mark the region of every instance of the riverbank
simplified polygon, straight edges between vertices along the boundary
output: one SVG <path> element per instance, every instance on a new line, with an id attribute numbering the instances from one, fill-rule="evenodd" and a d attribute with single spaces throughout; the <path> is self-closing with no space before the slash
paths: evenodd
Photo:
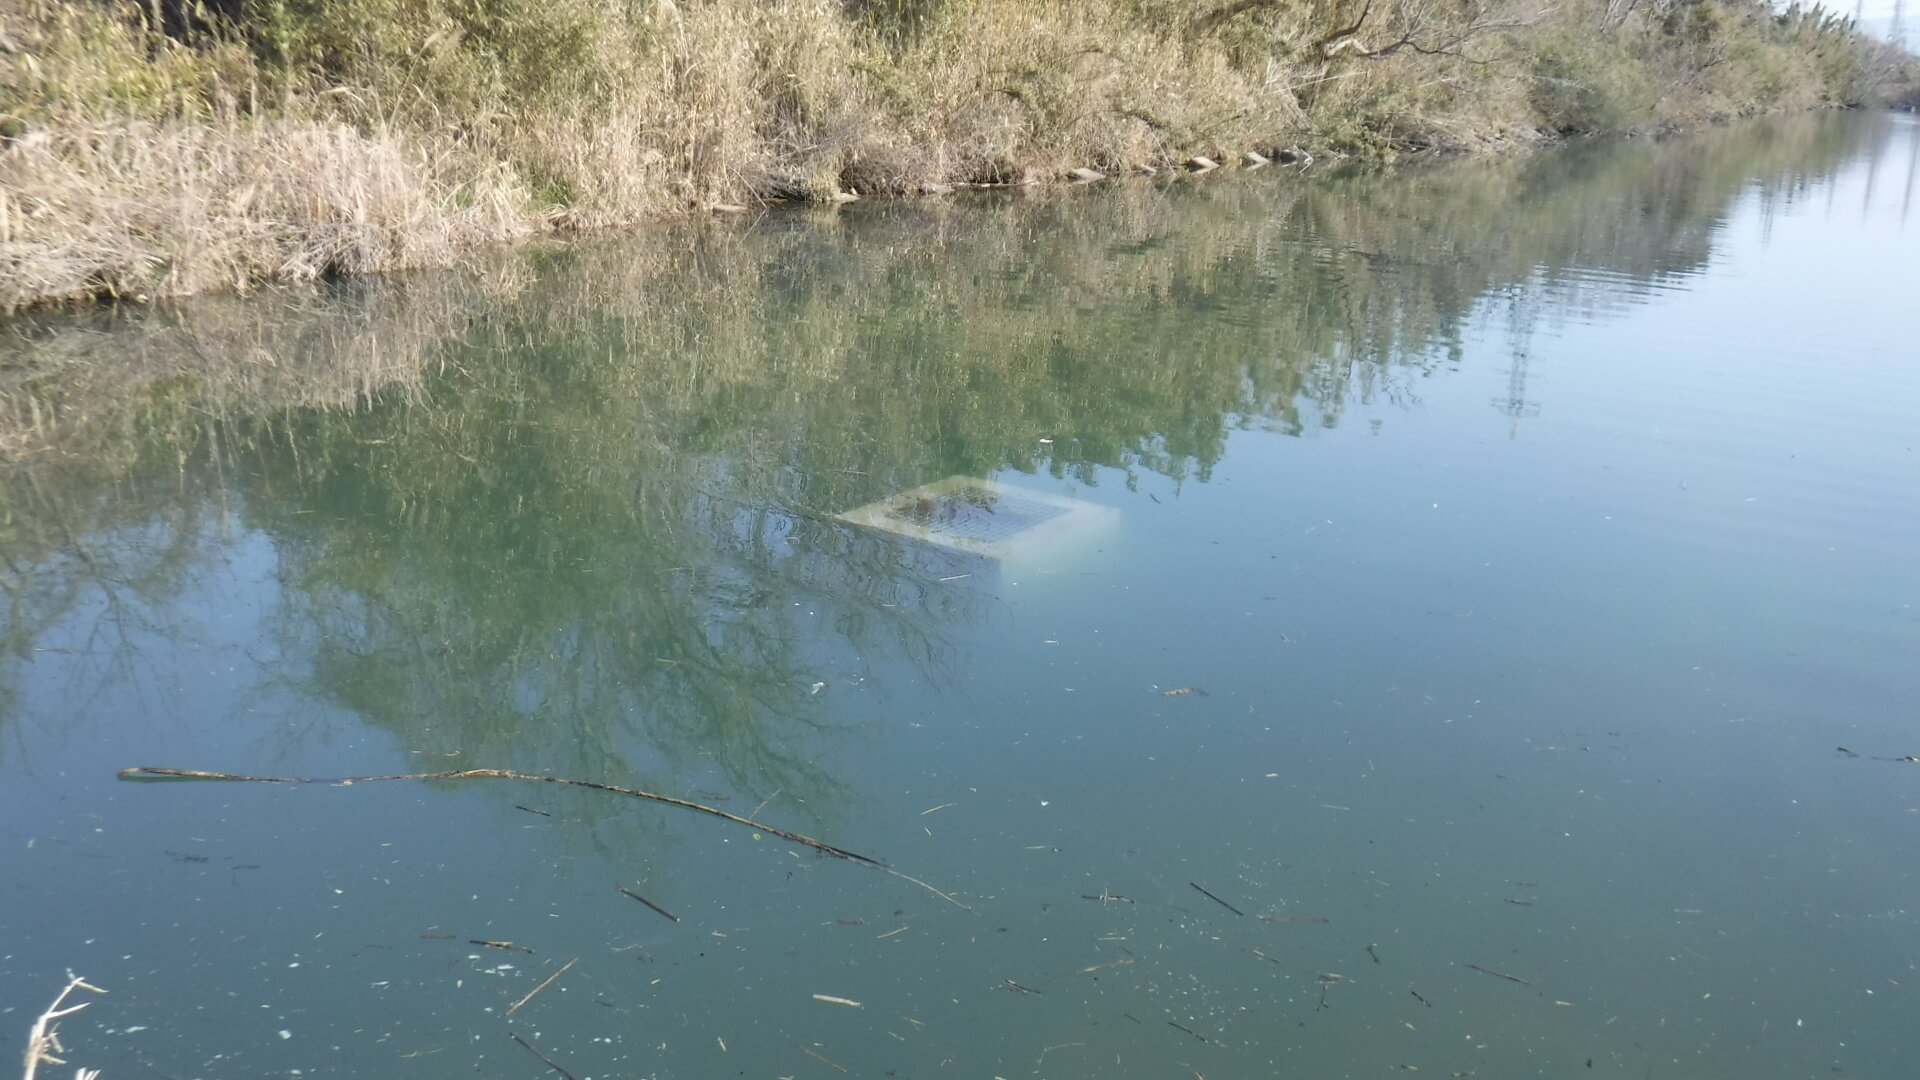
<path id="1" fill-rule="evenodd" d="M 763 203 L 943 192 L 958 184 L 1015 184 L 1306 155 L 1387 161 L 1415 151 L 1501 151 L 1565 134 L 1664 130 L 1753 113 L 1865 104 L 1912 78 L 1911 59 L 1864 40 L 1844 20 L 1735 0 L 1642 5 L 1584 0 L 1540 11 L 1519 0 L 1443 5 L 1425 0 L 1098 0 L 1072 5 L 1023 0 L 487 0 L 228 0 L 83 6 L 45 0 L 0 0 L 0 311 L 77 298 L 155 299 L 255 284 L 455 263 L 484 246 L 534 235 L 605 229 L 687 212 L 735 212 Z"/>

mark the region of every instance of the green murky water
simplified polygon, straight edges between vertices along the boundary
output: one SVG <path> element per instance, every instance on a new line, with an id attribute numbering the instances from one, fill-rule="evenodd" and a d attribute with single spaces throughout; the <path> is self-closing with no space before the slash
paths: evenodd
<path id="1" fill-rule="evenodd" d="M 583 1077 L 1662 1077 L 1902 1077 L 1920 1048 L 1920 765 L 1920 646 L 1920 130 L 1909 118 L 1820 117 L 1503 162 L 1318 180 L 1282 172 L 796 214 L 504 259 L 481 272 L 354 282 L 311 293 L 10 325 L 0 368 L 0 581 L 0 1051 L 11 1061 L 70 969 L 109 992 L 62 1024 L 68 1060 L 121 1077 L 539 1077 L 556 1064 Z M 685 798 L 881 859 L 929 887 L 717 818 L 592 790 L 493 780 L 311 786 L 117 781 L 135 764 L 317 778 L 493 767 L 591 780 Z M 970 502 L 899 493 L 972 477 Z M 990 550 L 924 536 L 947 525 L 993 535 Z"/>

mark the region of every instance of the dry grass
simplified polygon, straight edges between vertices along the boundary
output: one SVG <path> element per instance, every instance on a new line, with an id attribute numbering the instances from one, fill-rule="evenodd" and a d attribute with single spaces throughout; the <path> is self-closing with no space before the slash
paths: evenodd
<path id="1" fill-rule="evenodd" d="M 452 262 L 479 246 L 535 233 L 595 229 L 765 199 L 830 201 L 850 193 L 916 193 L 956 183 L 1026 183 L 1085 167 L 1111 173 L 1293 145 L 1386 158 L 1407 149 L 1482 149 L 1529 141 L 1543 130 L 1616 130 L 1831 103 L 1861 77 L 1848 33 L 1818 22 L 1780 29 L 1748 0 L 1662 0 L 1604 36 L 1589 31 L 1599 0 L 1539 13 L 1521 1 L 1228 0 L 1200 5 L 1163 0 L 631 0 L 228 0 L 245 17 L 231 32 L 180 42 L 147 29 L 137 5 L 76 5 L 50 0 L 0 0 L 0 312 L 67 298 L 151 298 Z"/>
<path id="2" fill-rule="evenodd" d="M 417 145 L 389 134 L 362 134 L 344 127 L 282 121 L 215 123 L 134 121 L 115 125 L 61 126 L 31 135 L 0 155 L 0 309 L 17 309 L 40 299 L 94 296 L 141 299 L 187 294 L 267 280 L 293 281 L 449 262 L 465 249 L 525 233 L 524 196 L 505 169 L 475 164 L 467 170 L 427 159 Z"/>

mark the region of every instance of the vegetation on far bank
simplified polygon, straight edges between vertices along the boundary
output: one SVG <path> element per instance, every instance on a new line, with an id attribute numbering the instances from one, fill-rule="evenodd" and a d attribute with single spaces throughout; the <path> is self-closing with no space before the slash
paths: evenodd
<path id="1" fill-rule="evenodd" d="M 1917 79 L 1912 57 L 1871 41 L 1820 8 L 1776 9 L 1760 0 L 1171 0 L 52 0 L 0 0 L 0 311 L 66 298 L 169 296 L 270 281 L 448 263 L 477 246 L 535 233 L 612 227 L 673 213 L 790 200 L 936 191 L 957 183 L 1022 183 L 1085 168 L 1112 173 L 1299 149 L 1385 160 L 1413 151 L 1504 148 L 1556 134 L 1656 130 L 1760 112 L 1872 103 L 1907 92 Z"/>

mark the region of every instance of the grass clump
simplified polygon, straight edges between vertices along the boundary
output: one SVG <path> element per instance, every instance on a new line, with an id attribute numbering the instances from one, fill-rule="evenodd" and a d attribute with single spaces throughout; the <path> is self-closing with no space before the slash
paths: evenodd
<path id="1" fill-rule="evenodd" d="M 1550 133 L 1631 131 L 1773 110 L 1860 103 L 1913 75 L 1908 57 L 1870 43 L 1820 9 L 1775 10 L 1754 0 L 1580 0 L 1548 9 L 1520 0 L 1116 0 L 443 0 L 0 0 L 0 311 L 75 296 L 147 297 L 448 262 L 476 246 L 534 233 L 605 228 L 702 208 L 942 189 L 954 183 L 1022 183 L 1089 166 L 1105 174 L 1294 147 L 1386 160 L 1414 150 L 1499 148 Z"/>

